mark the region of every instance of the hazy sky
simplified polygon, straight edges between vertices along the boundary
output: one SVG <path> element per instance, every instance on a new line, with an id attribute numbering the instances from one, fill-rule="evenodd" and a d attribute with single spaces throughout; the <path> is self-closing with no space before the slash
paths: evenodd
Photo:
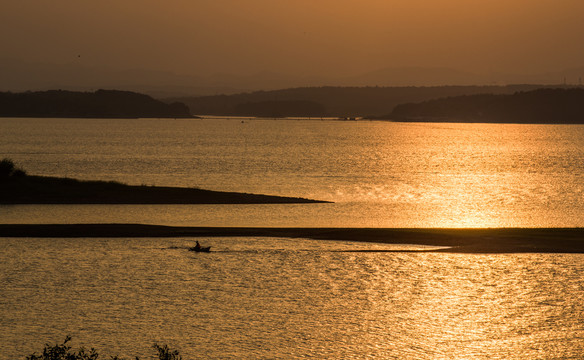
<path id="1" fill-rule="evenodd" d="M 69 63 L 78 62 L 86 65 L 163 70 L 183 74 L 235 73 L 250 74 L 261 71 L 290 72 L 301 74 L 349 75 L 386 67 L 413 66 L 434 66 L 481 72 L 530 72 L 553 71 L 584 65 L 584 1 L 580 0 L 164 0 L 2 0 L 0 6 L 0 41 L 2 52 L 0 56 L 35 62 Z"/>

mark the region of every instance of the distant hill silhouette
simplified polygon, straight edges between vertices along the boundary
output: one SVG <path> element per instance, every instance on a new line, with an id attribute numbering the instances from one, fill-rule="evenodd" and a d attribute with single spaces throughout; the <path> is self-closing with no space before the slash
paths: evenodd
<path id="1" fill-rule="evenodd" d="M 511 95 L 499 95 L 487 94 L 451 97 L 417 103 L 402 104 L 396 107 L 393 112 L 385 117 L 393 120 L 406 121 L 435 122 L 477 122 L 500 123 L 531 123 L 554 124 L 584 124 L 584 88 L 573 88 L 569 89 L 541 89 L 525 92 L 517 92 Z"/>
<path id="2" fill-rule="evenodd" d="M 397 104 L 424 101 L 443 97 L 478 94 L 512 94 L 518 91 L 526 91 L 541 88 L 541 85 L 510 85 L 508 86 L 453 86 L 419 87 L 315 87 L 296 88 L 270 91 L 260 91 L 230 95 L 222 95 L 191 97 L 181 97 L 169 99 L 169 101 L 179 101 L 185 103 L 193 114 L 204 115 L 233 116 L 237 115 L 254 116 L 309 116 L 313 117 L 320 116 L 353 117 L 378 116 L 390 113 Z"/>
<path id="3" fill-rule="evenodd" d="M 314 116 L 325 116 L 326 113 L 323 105 L 312 101 L 294 100 L 285 100 L 283 101 L 271 101 L 249 102 L 238 104 L 233 107 L 233 115 L 242 116 L 273 117 L 291 117 Z"/>
<path id="4" fill-rule="evenodd" d="M 0 92 L 0 117 L 34 117 L 117 118 L 185 118 L 192 117 L 187 106 L 178 102 L 168 104 L 146 95 L 132 92 L 112 90 L 98 90 L 94 92 L 78 92 L 58 90 L 18 93 Z"/>
<path id="5" fill-rule="evenodd" d="M 192 113 L 202 115 L 274 117 L 363 117 L 375 119 L 392 119 L 404 121 L 506 122 L 547 123 L 583 123 L 584 88 L 569 88 L 563 85 L 552 88 L 542 88 L 536 85 L 515 85 L 511 86 L 451 86 L 429 87 L 326 87 L 298 88 L 227 95 L 175 98 L 163 102 L 146 95 L 133 92 L 113 90 L 100 90 L 93 92 L 79 92 L 56 90 L 18 93 L 0 92 L 0 117 L 140 118 L 190 118 Z"/>
<path id="6" fill-rule="evenodd" d="M 584 76 L 584 66 L 570 69 L 550 69 L 549 73 L 533 74 L 493 73 L 477 73 L 462 71 L 453 68 L 404 66 L 373 69 L 363 69 L 354 73 L 322 74 L 276 72 L 267 70 L 251 74 L 223 73 L 198 73 L 195 68 L 187 73 L 177 73 L 153 69 L 121 68 L 89 65 L 78 61 L 58 64 L 54 63 L 32 62 L 9 58 L 9 54 L 2 54 L 0 58 L 0 91 L 36 91 L 54 89 L 60 89 L 76 91 L 93 91 L 97 89 L 118 89 L 148 94 L 156 98 L 226 94 L 233 94 L 252 91 L 321 86 L 348 87 L 374 86 L 387 87 L 425 86 L 430 87 L 450 85 L 458 86 L 475 85 L 534 84 L 581 84 L 581 80 Z"/>

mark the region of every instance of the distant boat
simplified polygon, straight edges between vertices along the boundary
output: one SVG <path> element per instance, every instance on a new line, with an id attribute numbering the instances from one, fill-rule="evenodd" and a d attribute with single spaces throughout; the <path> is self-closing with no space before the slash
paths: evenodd
<path id="1" fill-rule="evenodd" d="M 191 247 L 188 249 L 189 251 L 198 252 L 210 252 L 210 246 L 206 247 Z"/>

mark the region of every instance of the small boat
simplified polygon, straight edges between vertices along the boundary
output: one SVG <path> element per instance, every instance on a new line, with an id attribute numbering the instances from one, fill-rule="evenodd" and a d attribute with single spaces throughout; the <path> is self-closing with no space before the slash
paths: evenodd
<path id="1" fill-rule="evenodd" d="M 191 247 L 188 249 L 189 251 L 198 252 L 210 252 L 210 246 L 206 247 Z"/>

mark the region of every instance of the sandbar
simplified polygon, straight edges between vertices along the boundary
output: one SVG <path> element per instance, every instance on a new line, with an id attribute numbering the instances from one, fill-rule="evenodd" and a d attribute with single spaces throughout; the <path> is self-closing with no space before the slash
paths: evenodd
<path id="1" fill-rule="evenodd" d="M 287 228 L 265 227 L 217 227 L 171 226 L 140 224 L 0 224 L 0 237 L 86 238 L 131 237 L 188 237 L 192 238 L 231 237 L 274 237 L 301 238 L 320 240 L 338 240 L 392 244 L 407 244 L 436 246 L 444 248 L 429 251 L 437 252 L 468 253 L 484 254 L 491 253 L 584 253 L 584 228 L 501 228 L 479 229 L 445 229 L 347 228 Z"/>

